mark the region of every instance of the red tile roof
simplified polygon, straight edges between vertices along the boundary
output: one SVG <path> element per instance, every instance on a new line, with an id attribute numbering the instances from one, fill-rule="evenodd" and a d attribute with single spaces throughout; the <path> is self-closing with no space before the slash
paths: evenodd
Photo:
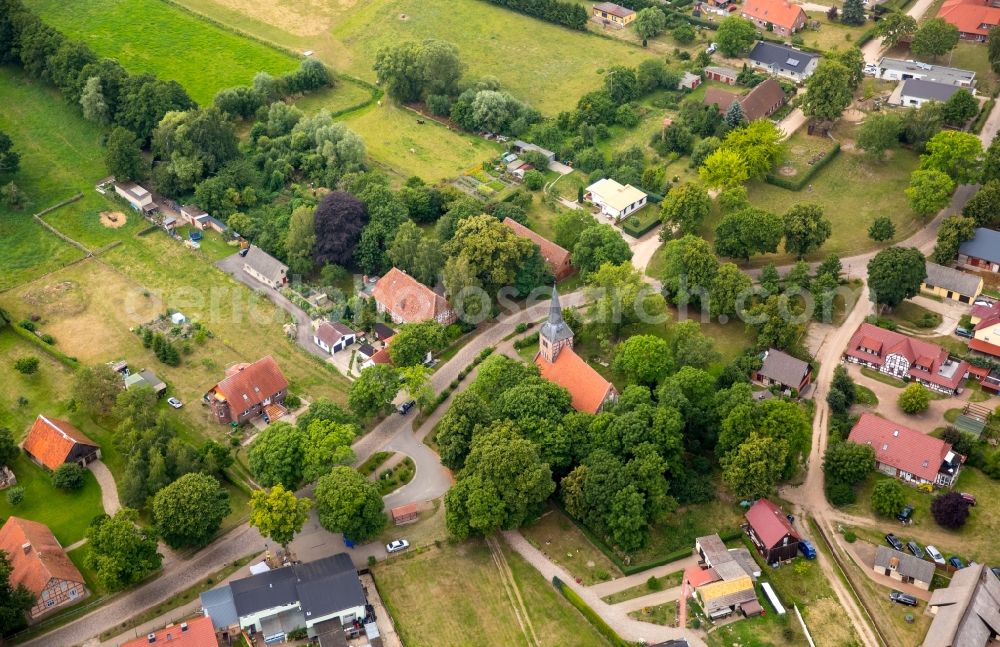
<path id="1" fill-rule="evenodd" d="M 968 363 L 959 361 L 950 377 L 939 373 L 943 365 L 950 360 L 948 351 L 939 346 L 867 323 L 862 323 L 851 338 L 845 355 L 881 367 L 889 355 L 899 355 L 906 358 L 910 365 L 908 372 L 909 376 L 954 390 L 960 385 L 968 369 Z M 917 363 L 929 370 L 922 370 L 914 364 Z"/>
<path id="2" fill-rule="evenodd" d="M 155 632 L 155 645 L 166 644 L 170 647 L 217 647 L 217 643 L 214 626 L 211 618 L 207 616 L 200 616 L 179 624 L 175 624 Z M 123 643 L 121 647 L 145 647 L 150 644 L 148 636 L 139 638 Z"/>
<path id="3" fill-rule="evenodd" d="M 83 577 L 66 554 L 48 527 L 37 522 L 10 516 L 0 530 L 0 549 L 6 552 L 13 568 L 10 584 L 16 586 L 22 584 L 37 597 L 53 578 L 80 583 L 84 582 Z"/>
<path id="4" fill-rule="evenodd" d="M 877 461 L 917 476 L 927 481 L 934 482 L 945 458 L 952 449 L 951 445 L 941 440 L 906 427 L 869 412 L 864 412 L 850 432 L 848 439 L 852 442 L 871 445 L 875 452 Z"/>
<path id="5" fill-rule="evenodd" d="M 978 330 L 990 327 L 1000 322 L 1000 308 L 986 310 L 984 314 L 978 315 L 981 317 L 979 322 L 974 326 L 974 330 Z"/>
<path id="6" fill-rule="evenodd" d="M 394 266 L 388 273 L 378 280 L 373 291 L 374 299 L 398 319 L 408 323 L 424 321 L 434 319 L 447 312 L 449 307 L 445 298 Z"/>
<path id="7" fill-rule="evenodd" d="M 50 469 L 54 470 L 64 463 L 76 444 L 82 444 L 97 447 L 95 443 L 66 421 L 39 415 L 36 419 L 23 444 L 24 449 L 41 464 Z"/>
<path id="8" fill-rule="evenodd" d="M 715 87 L 708 87 L 705 92 L 703 104 L 708 106 L 713 105 L 717 105 L 719 112 L 724 114 L 734 102 L 738 101 L 740 95 Z"/>
<path id="9" fill-rule="evenodd" d="M 289 384 L 272 357 L 267 356 L 251 364 L 239 364 L 227 370 L 227 377 L 212 388 L 211 392 L 215 393 L 217 398 L 229 402 L 232 413 L 236 414 L 261 403 L 266 399 L 287 388 Z"/>
<path id="10" fill-rule="evenodd" d="M 1000 346 L 978 339 L 974 338 L 969 340 L 968 347 L 973 350 L 995 356 L 1000 357 Z"/>
<path id="11" fill-rule="evenodd" d="M 559 352 L 554 363 L 550 363 L 543 358 L 540 353 L 535 356 L 535 364 L 539 367 L 541 377 L 566 389 L 571 395 L 572 405 L 576 410 L 596 414 L 614 390 L 614 386 L 574 352 L 572 348 L 566 347 Z"/>
<path id="12" fill-rule="evenodd" d="M 565 273 L 570 267 L 570 252 L 555 243 L 550 241 L 530 229 L 508 217 L 503 220 L 503 224 L 510 228 L 516 235 L 530 240 L 540 248 L 541 255 L 557 278 L 561 278 L 560 273 Z"/>
<path id="13" fill-rule="evenodd" d="M 1000 24 L 1000 8 L 996 8 L 981 0 L 946 0 L 940 8 L 937 16 L 954 25 L 963 33 L 987 36 L 991 28 Z"/>
<path id="14" fill-rule="evenodd" d="M 796 28 L 806 20 L 806 15 L 802 7 L 785 0 L 748 0 L 743 4 L 742 14 L 763 22 L 769 22 L 790 31 Z"/>
<path id="15" fill-rule="evenodd" d="M 973 318 L 978 318 L 981 320 L 994 315 L 1000 316 L 1000 305 L 994 303 L 991 305 L 974 305 L 970 312 L 970 316 Z"/>
<path id="16" fill-rule="evenodd" d="M 684 572 L 683 579 L 688 582 L 694 589 L 709 583 L 722 580 L 713 568 L 702 569 L 696 565 L 687 567 Z"/>
<path id="17" fill-rule="evenodd" d="M 775 547 L 788 534 L 798 540 L 799 536 L 788 521 L 783 511 L 773 503 L 766 499 L 760 499 L 750 507 L 745 516 L 757 537 L 770 549 Z"/>

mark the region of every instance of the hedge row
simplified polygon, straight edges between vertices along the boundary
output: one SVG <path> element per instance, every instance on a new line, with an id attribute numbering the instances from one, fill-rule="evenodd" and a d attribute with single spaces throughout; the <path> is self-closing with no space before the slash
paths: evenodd
<path id="1" fill-rule="evenodd" d="M 989 115 L 994 107 L 996 102 L 996 98 L 990 98 L 983 106 L 972 127 L 972 132 L 977 134 L 981 132 Z"/>
<path id="2" fill-rule="evenodd" d="M 787 178 L 769 173 L 765 177 L 765 181 L 773 185 L 793 191 L 799 191 L 810 181 L 815 174 L 829 163 L 840 151 L 840 144 L 836 143 L 834 147 L 822 158 L 816 162 L 813 166 L 802 175 L 791 178 Z"/>
<path id="3" fill-rule="evenodd" d="M 26 329 L 18 325 L 14 325 L 8 313 L 0 309 L 0 328 L 7 326 L 16 334 L 38 347 L 43 351 L 72 369 L 78 368 L 79 364 L 78 360 L 65 354 L 51 345 L 46 343 L 33 332 Z"/>
<path id="4" fill-rule="evenodd" d="M 444 403 L 459 385 L 462 380 L 477 366 L 494 352 L 495 348 L 491 346 L 483 349 L 477 357 L 465 368 L 460 372 L 457 378 L 441 391 L 432 403 L 428 406 L 427 410 L 420 413 L 421 418 L 420 423 L 434 413 L 439 406 Z"/>
<path id="5" fill-rule="evenodd" d="M 636 238 L 640 237 L 653 229 L 661 223 L 660 218 L 652 217 L 645 221 L 639 217 L 634 215 L 623 222 L 621 226 L 623 231 Z"/>
<path id="6" fill-rule="evenodd" d="M 875 34 L 876 28 L 872 27 L 864 32 L 855 42 L 855 45 L 860 48 L 861 47 L 870 41 L 875 38 Z"/>
<path id="7" fill-rule="evenodd" d="M 568 602 L 578 609 L 581 613 L 595 629 L 604 636 L 613 647 L 631 647 L 630 643 L 622 639 L 600 616 L 569 587 L 557 576 L 553 576 L 552 581 L 553 586 L 559 591 Z"/>

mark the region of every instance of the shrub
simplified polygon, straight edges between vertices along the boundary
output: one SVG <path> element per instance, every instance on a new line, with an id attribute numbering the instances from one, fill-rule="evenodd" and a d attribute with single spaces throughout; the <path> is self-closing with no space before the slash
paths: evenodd
<path id="1" fill-rule="evenodd" d="M 518 334 L 525 332 L 527 329 L 527 324 L 522 322 L 523 323 L 518 323 L 515 327 L 515 328 L 514 332 Z"/>
<path id="2" fill-rule="evenodd" d="M 524 185 L 530 190 L 534 191 L 542 188 L 544 184 L 544 177 L 542 173 L 536 170 L 530 170 L 524 174 Z"/>
<path id="3" fill-rule="evenodd" d="M 931 512 L 936 522 L 943 527 L 951 529 L 956 529 L 964 525 L 969 515 L 970 504 L 957 492 L 948 492 L 934 498 L 931 504 Z"/>
<path id="4" fill-rule="evenodd" d="M 852 530 L 849 529 L 844 531 L 843 536 L 845 541 L 849 543 L 854 543 L 857 538 L 856 533 Z"/>
<path id="5" fill-rule="evenodd" d="M 8 503 L 12 506 L 18 506 L 23 501 L 25 492 L 23 486 L 13 486 L 8 490 L 6 495 Z"/>
<path id="6" fill-rule="evenodd" d="M 76 490 L 82 488 L 84 484 L 84 471 L 82 467 L 75 463 L 67 463 L 59 466 L 52 474 L 51 477 L 52 485 L 58 489 L 67 490 Z"/>
<path id="7" fill-rule="evenodd" d="M 284 404 L 290 409 L 295 409 L 301 406 L 301 399 L 297 394 L 287 393 Z"/>
<path id="8" fill-rule="evenodd" d="M 19 326 L 24 329 L 32 332 L 36 330 L 36 326 L 35 323 L 29 320 L 24 320 L 19 323 Z"/>
<path id="9" fill-rule="evenodd" d="M 368 563 L 369 567 L 374 566 L 377 564 L 377 558 L 373 555 L 369 555 L 368 558 Z"/>
<path id="10" fill-rule="evenodd" d="M 921 385 L 917 383 L 912 383 L 900 393 L 898 400 L 899 407 L 906 413 L 912 415 L 920 413 L 927 410 L 929 406 L 930 398 L 928 391 Z"/>
<path id="11" fill-rule="evenodd" d="M 646 583 L 648 589 L 652 591 L 658 591 L 662 589 L 662 582 L 654 576 L 651 576 Z"/>
<path id="12" fill-rule="evenodd" d="M 14 362 L 14 368 L 23 375 L 30 375 L 37 372 L 39 365 L 39 359 L 36 357 L 30 356 L 32 357 L 21 357 Z"/>
<path id="13" fill-rule="evenodd" d="M 854 503 L 856 499 L 856 495 L 854 489 L 849 484 L 838 481 L 827 482 L 826 491 L 826 495 L 829 502 L 835 506 L 842 506 Z"/>

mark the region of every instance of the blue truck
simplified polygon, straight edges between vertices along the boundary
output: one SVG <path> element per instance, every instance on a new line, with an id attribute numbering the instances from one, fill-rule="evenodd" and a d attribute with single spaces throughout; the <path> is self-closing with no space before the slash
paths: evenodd
<path id="1" fill-rule="evenodd" d="M 799 544 L 799 549 L 802 554 L 807 560 L 811 560 L 816 559 L 817 553 L 815 548 L 809 540 L 804 539 L 800 539 Z"/>

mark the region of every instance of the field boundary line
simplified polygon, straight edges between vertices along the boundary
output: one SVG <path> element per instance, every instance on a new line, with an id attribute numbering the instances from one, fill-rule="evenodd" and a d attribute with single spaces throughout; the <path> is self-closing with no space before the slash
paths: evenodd
<path id="1" fill-rule="evenodd" d="M 292 49 L 278 44 L 265 38 L 249 33 L 242 29 L 235 27 L 185 5 L 175 0 L 160 0 L 165 4 L 169 5 L 179 10 L 187 13 L 205 22 L 224 30 L 245 38 L 249 39 L 301 61 L 305 58 L 303 54 Z"/>
<path id="2" fill-rule="evenodd" d="M 537 647 L 541 645 L 536 634 L 525 604 L 518 588 L 512 572 L 495 537 L 488 537 L 486 542 L 491 552 L 493 560 L 499 571 L 504 588 L 511 602 L 519 622 L 529 643 Z"/>
<path id="3" fill-rule="evenodd" d="M 83 193 L 78 193 L 71 197 L 32 215 L 32 217 L 45 228 L 58 237 L 69 244 L 76 247 L 89 256 L 93 256 L 93 252 L 83 245 L 61 232 L 53 226 L 45 221 L 42 216 L 55 210 L 79 200 L 83 197 Z"/>

